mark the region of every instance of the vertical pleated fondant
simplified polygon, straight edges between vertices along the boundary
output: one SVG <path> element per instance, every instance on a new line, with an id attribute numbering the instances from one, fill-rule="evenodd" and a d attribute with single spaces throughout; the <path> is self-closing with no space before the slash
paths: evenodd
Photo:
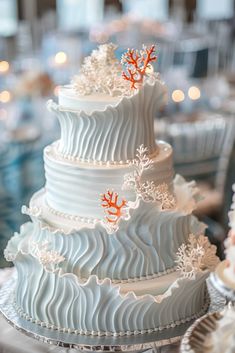
<path id="1" fill-rule="evenodd" d="M 141 89 L 129 97 L 124 97 L 115 106 L 107 105 L 103 111 L 94 111 L 88 114 L 84 111 L 71 111 L 50 101 L 48 103 L 49 110 L 54 111 L 59 119 L 61 130 L 61 137 L 58 149 L 63 155 L 71 156 L 90 161 L 124 161 L 135 158 L 137 148 L 142 144 L 148 148 L 150 154 L 155 152 L 157 148 L 154 137 L 153 120 L 157 109 L 162 103 L 165 93 L 164 85 L 160 81 L 156 80 L 153 84 L 146 83 Z"/>
<path id="2" fill-rule="evenodd" d="M 149 295 L 138 297 L 132 292 L 122 296 L 122 286 L 113 286 L 110 280 L 98 281 L 97 276 L 91 276 L 87 282 L 81 284 L 75 275 L 67 274 L 46 272 L 30 255 L 20 255 L 17 264 L 17 268 L 19 279 L 16 291 L 16 304 L 21 314 L 43 325 L 56 329 L 84 334 L 101 335 L 129 335 L 157 331 L 167 327 L 173 327 L 198 316 L 206 310 L 205 293 L 206 286 L 205 279 L 208 274 L 206 271 L 197 274 L 194 279 L 178 279 L 171 285 L 166 293 L 156 297 Z"/>

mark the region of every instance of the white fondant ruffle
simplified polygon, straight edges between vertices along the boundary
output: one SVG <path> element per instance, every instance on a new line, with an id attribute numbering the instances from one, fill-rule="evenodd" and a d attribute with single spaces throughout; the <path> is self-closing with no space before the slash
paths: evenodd
<path id="1" fill-rule="evenodd" d="M 12 245 L 14 250 L 18 247 L 13 242 L 20 240 L 21 247 L 30 241 L 37 242 L 47 241 L 51 244 L 51 248 L 67 259 L 62 264 L 64 272 L 70 272 L 75 274 L 81 278 L 87 278 L 91 275 L 96 275 L 100 278 L 108 277 L 115 281 L 130 280 L 136 280 L 165 273 L 175 267 L 175 255 L 181 244 L 187 242 L 189 233 L 199 234 L 203 233 L 205 226 L 201 223 L 192 215 L 186 215 L 174 210 L 159 211 L 156 205 L 141 201 L 138 208 L 131 210 L 131 216 L 129 221 L 121 220 L 119 230 L 108 236 L 106 229 L 99 223 L 95 224 L 92 228 L 83 228 L 73 231 L 68 235 L 58 230 L 52 234 L 50 227 L 41 221 L 34 218 L 34 224 L 27 224 L 23 229 L 21 238 L 12 238 L 9 243 L 8 250 Z"/>
<path id="2" fill-rule="evenodd" d="M 170 327 L 196 315 L 201 311 L 205 303 L 205 279 L 208 274 L 207 272 L 198 273 L 193 280 L 183 279 L 176 280 L 167 291 L 160 296 L 156 297 L 149 295 L 138 297 L 132 292 L 122 295 L 120 286 L 115 286 L 107 279 L 99 281 L 96 276 L 91 276 L 87 282 L 81 284 L 75 275 L 69 274 L 62 274 L 60 270 L 56 273 L 47 273 L 33 257 L 22 255 L 16 264 L 19 278 L 16 294 L 16 304 L 21 310 L 36 321 L 43 322 L 54 328 L 63 329 L 83 334 L 115 335 L 134 334 L 154 331 L 166 327 Z"/>

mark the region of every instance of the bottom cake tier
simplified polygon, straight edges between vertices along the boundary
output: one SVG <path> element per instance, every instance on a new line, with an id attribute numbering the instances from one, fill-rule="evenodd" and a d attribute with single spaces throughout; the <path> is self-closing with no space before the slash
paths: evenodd
<path id="1" fill-rule="evenodd" d="M 205 278 L 209 275 L 207 271 L 199 272 L 192 279 L 182 278 L 176 272 L 154 279 L 116 285 L 108 279 L 100 281 L 93 275 L 87 281 L 82 283 L 74 274 L 64 273 L 59 269 L 54 272 L 47 271 L 33 256 L 20 253 L 16 263 L 18 275 L 16 290 L 15 304 L 19 313 L 27 319 L 55 330 L 59 330 L 88 335 L 130 335 L 156 331 L 175 326 L 200 316 L 205 312 L 208 306 L 208 301 Z"/>

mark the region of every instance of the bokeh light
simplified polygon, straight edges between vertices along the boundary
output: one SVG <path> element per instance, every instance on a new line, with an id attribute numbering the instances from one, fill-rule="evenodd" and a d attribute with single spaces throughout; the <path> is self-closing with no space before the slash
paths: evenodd
<path id="1" fill-rule="evenodd" d="M 200 89 L 199 88 L 195 86 L 191 86 L 188 91 L 188 95 L 190 99 L 195 100 L 196 100 L 200 99 L 201 95 Z"/>
<path id="2" fill-rule="evenodd" d="M 3 103 L 8 103 L 11 99 L 11 93 L 9 91 L 5 90 L 1 92 L 0 93 L 0 102 Z"/>
<path id="3" fill-rule="evenodd" d="M 172 93 L 172 100 L 177 103 L 184 101 L 185 97 L 185 95 L 183 91 L 178 89 L 179 90 L 174 90 Z"/>
<path id="4" fill-rule="evenodd" d="M 61 51 L 59 52 L 55 55 L 54 60 L 57 65 L 61 65 L 66 63 L 67 61 L 67 54 L 65 52 Z"/>
<path id="5" fill-rule="evenodd" d="M 10 66 L 8 62 L 6 61 L 0 61 L 0 73 L 7 73 L 9 70 Z"/>

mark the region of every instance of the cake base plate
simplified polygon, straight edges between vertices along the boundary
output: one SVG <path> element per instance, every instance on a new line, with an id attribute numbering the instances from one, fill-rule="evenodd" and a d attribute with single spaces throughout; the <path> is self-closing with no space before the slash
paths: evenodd
<path id="1" fill-rule="evenodd" d="M 79 335 L 73 333 L 61 332 L 57 330 L 54 331 L 50 329 L 31 322 L 20 316 L 16 310 L 14 304 L 14 292 L 16 280 L 16 274 L 14 274 L 3 286 L 0 291 L 0 311 L 10 325 L 26 335 L 45 343 L 63 347 L 76 349 L 82 351 L 115 352 L 117 351 L 130 352 L 136 351 L 141 352 L 151 349 L 157 351 L 159 347 L 165 346 L 179 342 L 182 337 L 194 320 L 188 322 L 172 328 L 152 333 L 129 336 L 117 337 L 113 337 L 101 336 L 103 337 Z"/>

